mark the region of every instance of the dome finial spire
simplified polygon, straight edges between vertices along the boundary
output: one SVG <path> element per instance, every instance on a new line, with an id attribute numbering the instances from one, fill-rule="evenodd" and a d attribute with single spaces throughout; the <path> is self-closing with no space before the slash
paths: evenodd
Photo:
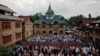
<path id="1" fill-rule="evenodd" d="M 46 12 L 48 12 L 52 11 L 50 3 L 49 4 L 48 11 Z"/>
<path id="2" fill-rule="evenodd" d="M 50 2 L 49 5 L 48 9 L 46 13 L 47 16 L 52 17 L 50 16 L 54 15 L 54 13 L 51 7 Z"/>

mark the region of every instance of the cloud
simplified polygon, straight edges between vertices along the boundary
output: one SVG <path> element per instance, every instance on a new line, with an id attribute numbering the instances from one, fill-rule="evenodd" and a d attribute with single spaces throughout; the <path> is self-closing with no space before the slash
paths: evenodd
<path id="1" fill-rule="evenodd" d="M 68 17 L 75 16 L 81 14 L 85 15 L 83 16 L 88 16 L 89 13 L 91 13 L 93 17 L 100 16 L 100 5 L 99 7 L 100 3 L 100 0 L 8 0 L 10 1 L 6 0 L 0 0 L 0 4 L 3 4 L 9 7 L 16 12 L 18 13 L 15 15 L 32 15 L 38 12 L 40 12 L 44 14 L 47 10 L 48 8 L 49 2 L 51 4 L 53 11 L 54 9 L 55 14 L 61 15 L 65 17 L 66 18 L 70 18 Z"/>

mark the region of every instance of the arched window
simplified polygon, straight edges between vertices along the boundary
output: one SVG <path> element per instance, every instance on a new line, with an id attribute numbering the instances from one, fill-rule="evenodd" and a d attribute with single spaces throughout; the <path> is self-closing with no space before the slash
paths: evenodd
<path id="1" fill-rule="evenodd" d="M 57 35 L 57 32 L 55 32 L 54 35 Z"/>
<path id="2" fill-rule="evenodd" d="M 42 28 L 46 28 L 46 23 L 44 22 L 42 22 Z"/>
<path id="3" fill-rule="evenodd" d="M 47 32 L 44 30 L 43 33 L 44 34 Z"/>
<path id="4" fill-rule="evenodd" d="M 39 29 L 38 31 L 37 29 L 36 34 L 40 34 Z"/>
<path id="5" fill-rule="evenodd" d="M 52 31 L 49 31 L 49 34 L 52 34 Z"/>
<path id="6" fill-rule="evenodd" d="M 60 30 L 60 34 L 63 34 L 63 32 L 64 31 Z"/>

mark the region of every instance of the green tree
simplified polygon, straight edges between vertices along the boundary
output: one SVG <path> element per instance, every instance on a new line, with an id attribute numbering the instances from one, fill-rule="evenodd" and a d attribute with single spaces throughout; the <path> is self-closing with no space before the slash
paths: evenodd
<path id="1" fill-rule="evenodd" d="M 97 15 L 96 20 L 100 20 L 100 16 L 98 16 Z"/>
<path id="2" fill-rule="evenodd" d="M 0 45 L 0 56 L 12 56 L 12 54 L 11 50 L 7 49 L 9 48 L 1 47 Z"/>
<path id="3" fill-rule="evenodd" d="M 36 15 L 31 16 L 31 20 L 33 21 L 39 19 L 39 13 L 34 14 Z"/>
<path id="4" fill-rule="evenodd" d="M 89 19 L 91 19 L 91 14 L 89 14 Z"/>
<path id="5" fill-rule="evenodd" d="M 83 15 L 77 15 L 79 16 L 74 16 L 69 18 L 68 23 L 68 25 L 73 26 L 79 25 L 81 20 L 83 19 Z"/>

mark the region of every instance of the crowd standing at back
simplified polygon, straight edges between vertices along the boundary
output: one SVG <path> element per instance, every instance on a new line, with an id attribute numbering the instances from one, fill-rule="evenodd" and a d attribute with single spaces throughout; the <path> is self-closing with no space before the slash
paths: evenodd
<path id="1" fill-rule="evenodd" d="M 92 46 L 87 47 L 83 46 L 85 47 L 74 47 L 76 46 L 65 47 L 61 46 L 63 47 L 52 46 L 46 47 L 48 46 L 29 46 L 17 45 L 13 50 L 13 56 L 99 56 L 100 53 L 98 49 L 96 49 Z"/>

